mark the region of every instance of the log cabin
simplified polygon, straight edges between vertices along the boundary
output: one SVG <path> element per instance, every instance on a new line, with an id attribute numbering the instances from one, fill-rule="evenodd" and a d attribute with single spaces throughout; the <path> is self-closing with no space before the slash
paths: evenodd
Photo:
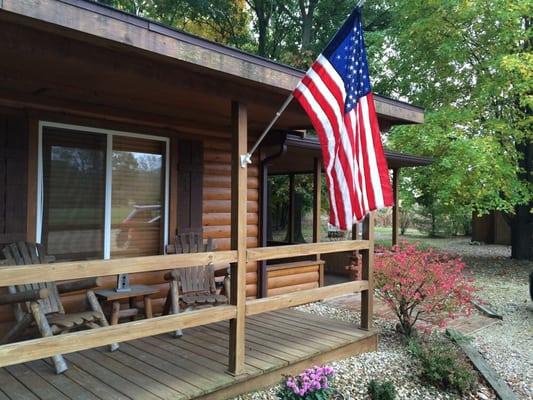
<path id="1" fill-rule="evenodd" d="M 114 288 L 118 274 L 129 274 L 131 284 L 144 284 L 158 290 L 151 301 L 155 318 L 136 320 L 93 330 L 25 340 L 0 346 L 0 398 L 225 398 L 276 382 L 282 374 L 294 373 L 309 365 L 376 349 L 377 337 L 372 328 L 373 217 L 366 218 L 361 234 L 349 240 L 320 242 L 320 207 L 321 155 L 317 140 L 302 133 L 313 127 L 298 102 L 292 102 L 246 169 L 240 166 L 239 159 L 249 148 L 302 77 L 302 71 L 85 0 L 0 0 L 0 246 L 19 241 L 42 243 L 57 262 L 26 267 L 0 266 L 0 286 L 5 293 L 7 286 L 97 277 L 102 288 Z M 231 291 L 229 305 L 160 317 L 169 286 L 164 277 L 167 270 L 213 262 L 221 274 L 229 274 Z M 289 234 L 282 244 L 268 238 L 268 180 L 275 175 L 311 175 L 313 182 L 313 223 L 307 240 L 294 240 L 294 198 L 292 194 Z M 355 326 L 323 319 L 289 308 L 337 295 L 361 292 L 362 300 L 361 325 Z M 324 286 L 324 260 L 329 253 L 362 254 L 361 276 L 334 286 Z M 376 106 L 382 130 L 397 124 L 424 123 L 422 108 L 377 95 Z M 177 235 L 195 231 L 214 241 L 215 252 L 165 255 L 166 246 L 174 244 Z M 429 159 L 389 152 L 386 157 L 393 172 L 396 194 L 399 168 L 428 164 Z M 62 352 L 73 367 L 61 376 L 55 376 L 46 358 Z M 81 311 L 86 294 L 78 290 L 60 298 L 67 312 Z M 12 305 L 0 305 L 0 336 L 14 325 Z M 94 348 L 120 342 L 122 349 L 110 355 Z M 183 339 L 169 339 L 164 333 L 185 328 Z M 304 331 L 308 337 L 303 344 L 298 339 Z"/>

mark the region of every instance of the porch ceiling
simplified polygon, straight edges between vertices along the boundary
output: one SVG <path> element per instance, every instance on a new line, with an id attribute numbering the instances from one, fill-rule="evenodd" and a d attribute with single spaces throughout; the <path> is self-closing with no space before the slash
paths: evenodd
<path id="1" fill-rule="evenodd" d="M 150 125 L 194 131 L 207 130 L 226 132 L 230 129 L 230 103 L 232 99 L 248 104 L 249 127 L 252 133 L 260 131 L 270 120 L 279 106 L 301 78 L 303 72 L 292 68 L 156 24 L 94 3 L 81 0 L 57 0 L 35 1 L 3 0 L 0 4 L 0 55 L 0 68 L 2 76 L 0 83 L 0 104 L 24 106 L 37 105 L 56 111 L 75 111 L 90 116 L 104 115 L 110 118 L 140 122 Z M 376 107 L 382 121 L 387 124 L 423 122 L 423 110 L 408 104 L 377 96 Z M 310 120 L 295 100 L 275 126 L 280 129 L 304 129 L 310 127 Z"/>

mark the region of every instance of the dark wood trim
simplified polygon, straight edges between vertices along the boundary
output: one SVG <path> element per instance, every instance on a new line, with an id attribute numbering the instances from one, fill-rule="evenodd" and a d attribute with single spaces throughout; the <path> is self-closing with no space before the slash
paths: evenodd
<path id="1" fill-rule="evenodd" d="M 320 242 L 321 214 L 321 200 L 322 178 L 322 166 L 321 159 L 315 157 L 314 162 L 314 169 L 313 173 L 314 185 L 314 191 L 313 224 L 313 242 L 317 243 Z M 320 287 L 324 286 L 324 267 L 323 262 L 319 268 L 319 285 Z M 317 253 L 316 257 L 317 261 L 321 261 L 321 255 Z"/>
<path id="2" fill-rule="evenodd" d="M 294 225 L 295 203 L 295 176 L 292 172 L 289 176 L 289 210 L 288 225 L 288 229 L 289 243 L 294 243 Z"/>
<path id="3" fill-rule="evenodd" d="M 169 146 L 169 201 L 168 208 L 169 206 L 168 215 L 169 220 L 168 223 L 168 239 L 169 244 L 175 244 L 175 239 L 177 231 L 177 217 L 179 204 L 178 199 L 178 163 L 179 159 L 178 154 L 178 138 L 171 136 Z"/>
<path id="4" fill-rule="evenodd" d="M 177 229 L 176 234 L 189 233 L 187 232 L 202 233 L 203 229 L 202 221 L 203 211 L 203 142 L 199 140 L 178 140 L 177 149 L 178 153 L 177 168 L 177 220 Z"/>
<path id="5" fill-rule="evenodd" d="M 394 204 L 392 210 L 392 245 L 397 245 L 399 242 L 400 217 L 399 202 L 399 181 L 400 169 L 396 168 L 397 169 L 393 169 L 393 176 L 392 185 Z"/>
<path id="6" fill-rule="evenodd" d="M 261 225 L 260 234 L 260 242 L 262 247 L 266 247 L 268 239 L 268 164 L 267 160 L 261 161 L 260 172 L 260 227 Z M 257 282 L 258 290 L 257 297 L 262 298 L 267 296 L 268 289 L 267 262 L 263 260 L 258 263 L 259 272 Z"/>
<path id="7" fill-rule="evenodd" d="M 260 196 L 261 202 L 260 206 L 261 213 L 260 217 L 261 229 L 261 233 L 260 242 L 262 247 L 268 247 L 268 241 L 268 175 L 269 177 L 268 168 L 270 163 L 275 159 L 280 157 L 286 153 L 287 149 L 286 141 L 287 135 L 282 132 L 279 141 L 280 147 L 277 152 L 267 157 L 261 162 L 260 171 L 261 178 L 260 185 L 261 191 Z M 258 291 L 258 298 L 267 297 L 268 288 L 267 261 L 263 260 L 259 262 Z"/>
<path id="8" fill-rule="evenodd" d="M 28 160 L 27 193 L 27 217 L 26 240 L 29 242 L 35 242 L 36 238 L 37 206 L 37 193 L 38 167 L 37 163 L 38 157 L 38 147 L 39 125 L 39 121 L 33 118 L 29 118 L 28 123 Z"/>

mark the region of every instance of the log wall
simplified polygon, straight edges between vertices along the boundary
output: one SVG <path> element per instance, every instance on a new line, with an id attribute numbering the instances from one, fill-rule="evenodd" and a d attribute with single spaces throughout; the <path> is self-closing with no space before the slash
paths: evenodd
<path id="1" fill-rule="evenodd" d="M 218 139 L 204 140 L 204 164 L 203 187 L 203 218 L 204 237 L 213 238 L 218 250 L 229 250 L 231 237 L 231 156 L 230 141 Z M 248 192 L 247 247 L 257 247 L 259 242 L 259 172 L 256 160 L 248 169 Z M 257 296 L 257 262 L 247 264 L 247 297 L 253 297 Z"/>
<path id="2" fill-rule="evenodd" d="M 267 271 L 268 285 L 267 295 L 272 296 L 294 292 L 301 290 L 318 288 L 320 284 L 321 269 L 323 269 L 324 261 L 301 261 L 289 263 L 269 266 Z"/>

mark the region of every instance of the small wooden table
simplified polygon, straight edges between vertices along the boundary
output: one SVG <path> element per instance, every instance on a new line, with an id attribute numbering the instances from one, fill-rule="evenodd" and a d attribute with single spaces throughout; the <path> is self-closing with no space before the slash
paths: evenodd
<path id="1" fill-rule="evenodd" d="M 112 302 L 112 309 L 110 321 L 110 325 L 116 325 L 121 317 L 135 317 L 140 312 L 136 306 L 135 308 L 134 299 L 137 297 L 142 297 L 144 305 L 144 313 L 146 318 L 153 318 L 152 309 L 151 296 L 154 294 L 159 292 L 159 290 L 145 285 L 132 285 L 130 291 L 124 292 L 118 292 L 113 289 L 105 289 L 97 290 L 94 292 L 99 299 L 108 302 Z M 129 299 L 129 309 L 120 309 L 120 300 Z"/>

